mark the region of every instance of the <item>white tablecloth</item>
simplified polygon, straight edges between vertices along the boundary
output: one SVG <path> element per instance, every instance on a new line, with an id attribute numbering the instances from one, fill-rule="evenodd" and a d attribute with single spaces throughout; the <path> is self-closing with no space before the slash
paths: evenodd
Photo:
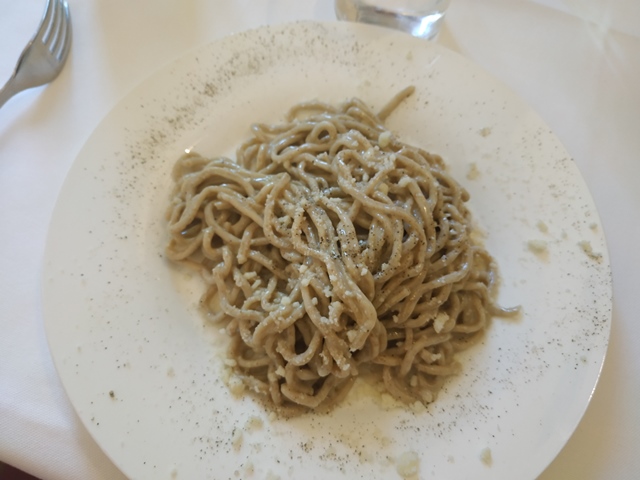
<path id="1" fill-rule="evenodd" d="M 332 0 L 267 0 L 220 2 L 201 0 L 69 0 L 73 17 L 74 45 L 67 65 L 55 83 L 20 94 L 0 110 L 0 459 L 45 480 L 124 478 L 85 431 L 67 399 L 53 366 L 44 333 L 40 293 L 40 277 L 48 224 L 65 175 L 86 139 L 111 108 L 133 87 L 157 69 L 192 48 L 233 32 L 262 25 L 301 19 L 334 20 Z M 598 385 L 586 414 L 568 443 L 540 478 L 545 480 L 584 479 L 640 479 L 640 324 L 638 320 L 640 273 L 640 189 L 637 185 L 640 174 L 640 2 L 633 0 L 454 0 L 438 41 L 472 59 L 522 96 L 550 125 L 579 165 L 599 209 L 609 245 L 614 279 L 614 312 L 609 351 Z M 44 0 L 1 1 L 0 6 L 0 79 L 8 78 L 21 50 L 39 23 Z"/>

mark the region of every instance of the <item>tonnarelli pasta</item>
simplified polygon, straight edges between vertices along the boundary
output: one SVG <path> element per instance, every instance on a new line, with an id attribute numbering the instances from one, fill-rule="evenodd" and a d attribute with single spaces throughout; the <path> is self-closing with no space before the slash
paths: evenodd
<path id="1" fill-rule="evenodd" d="M 252 126 L 252 136 L 238 148 L 236 162 L 226 158 L 207 159 L 190 152 L 178 160 L 173 171 L 175 187 L 167 217 L 170 239 L 166 252 L 169 259 L 199 268 L 208 288 L 201 301 L 213 321 L 222 322 L 231 340 L 229 354 L 236 372 L 250 388 L 279 406 L 298 405 L 310 408 L 330 406 L 344 396 L 355 377 L 364 369 L 377 376 L 391 395 L 407 403 L 433 401 L 445 378 L 459 370 L 454 354 L 468 345 L 487 327 L 488 316 L 502 312 L 493 302 L 496 273 L 492 257 L 472 240 L 470 216 L 465 204 L 470 195 L 447 173 L 442 158 L 399 141 L 382 125 L 386 117 L 413 91 L 411 87 L 399 93 L 377 116 L 359 99 L 352 99 L 336 107 L 319 102 L 301 103 L 290 110 L 285 124 Z"/>

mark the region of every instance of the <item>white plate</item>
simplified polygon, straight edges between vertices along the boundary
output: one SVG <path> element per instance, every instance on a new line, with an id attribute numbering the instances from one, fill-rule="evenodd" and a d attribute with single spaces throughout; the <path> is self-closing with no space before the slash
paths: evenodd
<path id="1" fill-rule="evenodd" d="M 405 452 L 415 451 L 419 458 L 420 478 L 524 479 L 537 477 L 560 450 L 582 417 L 597 381 L 607 346 L 611 311 L 611 280 L 605 241 L 593 201 L 572 159 L 546 125 L 514 94 L 464 58 L 441 47 L 394 32 L 363 25 L 301 23 L 241 33 L 199 49 L 159 71 L 128 95 L 101 123 L 82 150 L 67 179 L 54 213 L 44 267 L 44 309 L 47 333 L 55 363 L 73 405 L 94 439 L 130 478 L 266 478 L 270 472 L 283 478 L 399 478 L 394 461 Z M 485 342 L 463 355 L 463 374 L 449 381 L 436 403 L 422 413 L 385 408 L 368 395 L 355 395 L 330 415 L 308 415 L 292 420 L 271 420 L 255 400 L 233 398 L 220 378 L 221 362 L 214 345 L 218 331 L 205 325 L 193 307 L 204 285 L 163 260 L 165 207 L 170 187 L 169 169 L 184 149 L 194 147 L 205 155 L 231 154 L 253 121 L 277 121 L 292 103 L 315 98 L 336 102 L 356 94 L 377 109 L 395 92 L 411 83 L 418 91 L 389 118 L 387 125 L 407 140 L 442 155 L 471 194 L 471 209 L 487 233 L 486 245 L 500 264 L 503 279 L 500 300 L 506 306 L 521 304 L 525 313 L 520 321 L 494 320 Z M 491 449 L 490 466 L 480 459 L 483 449 Z M 250 428 L 253 416 L 262 419 L 262 428 Z"/>

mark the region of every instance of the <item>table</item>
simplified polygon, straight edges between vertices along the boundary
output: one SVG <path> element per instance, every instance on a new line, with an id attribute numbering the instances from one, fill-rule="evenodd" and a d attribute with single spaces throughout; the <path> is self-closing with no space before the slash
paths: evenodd
<path id="1" fill-rule="evenodd" d="M 326 0 L 239 0 L 234 2 L 125 0 L 70 0 L 75 39 L 69 61 L 59 78 L 50 85 L 30 90 L 10 100 L 0 111 L 0 373 L 0 459 L 44 480 L 69 479 L 118 479 L 124 477 L 89 436 L 75 414 L 56 375 L 44 333 L 40 295 L 40 279 L 47 229 L 57 196 L 73 160 L 97 124 L 126 93 L 154 71 L 192 48 L 231 33 L 259 26 L 303 19 L 334 20 L 333 2 Z M 598 385 L 581 423 L 563 450 L 541 476 L 541 480 L 614 478 L 629 479 L 640 476 L 640 342 L 636 285 L 640 284 L 640 190 L 635 183 L 640 174 L 640 3 L 628 0 L 453 0 L 438 42 L 473 60 L 524 98 L 554 130 L 576 161 L 594 197 L 608 239 L 614 282 L 614 311 L 609 350 Z M 0 6 L 0 79 L 8 78 L 19 54 L 37 26 L 44 4 L 41 0 L 1 1 Z"/>

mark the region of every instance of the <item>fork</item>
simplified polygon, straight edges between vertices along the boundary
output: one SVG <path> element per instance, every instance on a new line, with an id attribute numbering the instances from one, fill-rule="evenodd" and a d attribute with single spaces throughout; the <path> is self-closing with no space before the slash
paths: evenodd
<path id="1" fill-rule="evenodd" d="M 36 33 L 24 49 L 18 61 L 11 77 L 0 91 L 0 108 L 13 96 L 24 90 L 46 84 L 54 80 L 62 69 L 69 53 L 72 38 L 71 21 L 68 6 L 66 0 L 47 0 L 45 12 Z"/>

